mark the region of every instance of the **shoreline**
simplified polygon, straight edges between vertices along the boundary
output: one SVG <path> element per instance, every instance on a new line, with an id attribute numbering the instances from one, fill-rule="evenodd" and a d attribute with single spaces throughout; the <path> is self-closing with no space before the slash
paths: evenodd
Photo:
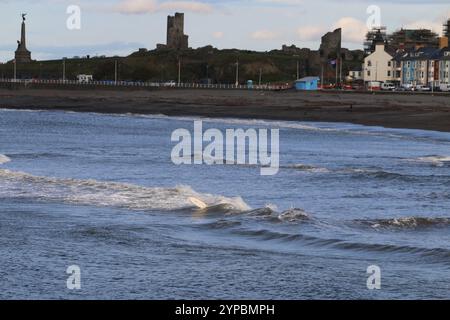
<path id="1" fill-rule="evenodd" d="M 337 92 L 307 92 L 285 91 L 278 92 L 262 91 L 195 89 L 136 90 L 115 90 L 97 89 L 93 90 L 39 89 L 20 89 L 16 90 L 0 89 L 0 107 L 5 109 L 52 110 L 114 114 L 148 114 L 172 116 L 196 116 L 212 118 L 231 118 L 323 122 L 341 122 L 380 127 L 429 130 L 445 132 L 450 132 L 450 97 L 441 95 L 419 94 L 384 94 Z"/>

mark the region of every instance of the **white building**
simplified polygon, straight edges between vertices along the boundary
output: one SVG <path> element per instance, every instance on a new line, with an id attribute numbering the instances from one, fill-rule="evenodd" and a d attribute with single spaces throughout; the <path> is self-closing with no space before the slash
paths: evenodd
<path id="1" fill-rule="evenodd" d="M 354 81 L 363 80 L 363 71 L 359 70 L 352 70 L 351 72 L 350 70 L 346 79 L 348 81 Z"/>
<path id="2" fill-rule="evenodd" d="M 395 61 L 393 61 L 394 55 L 387 52 L 386 47 L 384 42 L 381 41 L 376 44 L 374 52 L 365 58 L 364 63 L 364 82 L 394 82 L 396 79 L 396 68 Z"/>

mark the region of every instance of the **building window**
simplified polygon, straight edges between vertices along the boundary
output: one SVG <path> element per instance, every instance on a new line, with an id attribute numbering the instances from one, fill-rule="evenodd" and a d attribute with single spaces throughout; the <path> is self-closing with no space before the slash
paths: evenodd
<path id="1" fill-rule="evenodd" d="M 370 77 L 371 75 L 371 71 L 369 71 L 371 70 L 367 71 L 367 76 Z"/>
<path id="2" fill-rule="evenodd" d="M 367 64 L 369 68 L 370 67 L 372 66 L 372 62 L 369 60 Z"/>
<path id="3" fill-rule="evenodd" d="M 388 67 L 391 67 L 392 66 L 392 62 L 390 60 L 388 63 Z"/>
<path id="4" fill-rule="evenodd" d="M 387 71 L 387 76 L 390 77 L 391 77 L 391 71 Z"/>

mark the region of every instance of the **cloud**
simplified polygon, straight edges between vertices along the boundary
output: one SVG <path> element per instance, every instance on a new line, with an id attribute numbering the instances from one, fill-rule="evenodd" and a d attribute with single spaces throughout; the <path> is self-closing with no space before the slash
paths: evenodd
<path id="1" fill-rule="evenodd" d="M 324 28 L 315 26 L 303 26 L 299 28 L 298 27 L 297 34 L 298 35 L 300 40 L 307 41 L 316 41 L 321 38 L 321 37 L 326 31 Z"/>
<path id="2" fill-rule="evenodd" d="M 153 13 L 163 11 L 182 11 L 202 13 L 210 13 L 213 11 L 213 7 L 210 4 L 198 1 L 165 1 L 161 2 L 156 0 L 122 0 L 119 4 L 115 6 L 114 11 L 124 14 L 140 14 Z"/>
<path id="3" fill-rule="evenodd" d="M 216 39 L 220 39 L 224 37 L 224 32 L 220 31 L 215 31 L 217 32 L 213 32 L 212 36 Z"/>
<path id="4" fill-rule="evenodd" d="M 342 28 L 342 32 L 343 42 L 349 43 L 353 43 L 362 44 L 368 31 L 366 23 L 357 19 L 350 17 L 343 17 L 336 22 L 333 27 L 334 29 L 338 28 Z"/>

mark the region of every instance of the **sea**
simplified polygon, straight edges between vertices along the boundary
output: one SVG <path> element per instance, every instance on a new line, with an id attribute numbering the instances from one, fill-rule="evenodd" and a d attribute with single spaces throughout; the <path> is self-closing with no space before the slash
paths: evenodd
<path id="1" fill-rule="evenodd" d="M 83 113 L 0 109 L 0 299 L 189 299 L 281 299 L 286 300 L 331 299 L 450 299 L 450 133 L 362 126 L 354 124 L 226 119 Z M 170 138 L 174 130 L 182 128 L 193 131 L 194 121 L 203 120 L 203 129 L 280 129 L 280 170 L 275 176 L 262 176 L 260 165 L 175 165 L 170 157 L 175 144 Z M 191 198 L 202 200 L 208 207 L 200 209 L 192 203 Z"/>

